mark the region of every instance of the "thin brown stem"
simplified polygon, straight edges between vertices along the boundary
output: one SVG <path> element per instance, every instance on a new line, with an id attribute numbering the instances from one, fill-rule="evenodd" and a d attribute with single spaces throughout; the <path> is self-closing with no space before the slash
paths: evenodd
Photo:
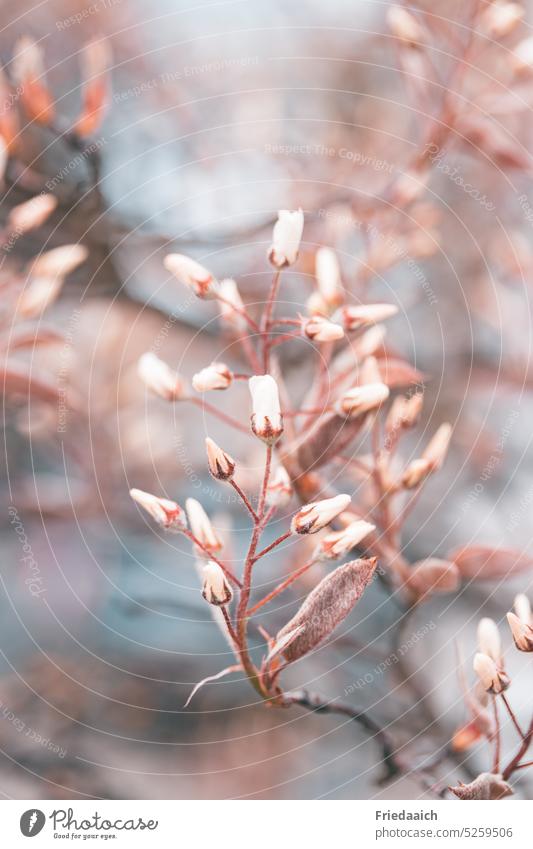
<path id="1" fill-rule="evenodd" d="M 515 728 L 522 739 L 524 739 L 525 735 L 519 724 L 517 719 L 509 703 L 505 693 L 501 693 L 501 698 L 507 710 Z"/>
<path id="2" fill-rule="evenodd" d="M 233 626 L 226 606 L 222 604 L 221 609 L 220 607 L 229 634 L 238 651 L 239 647 L 239 640 L 236 632 Z"/>
<path id="3" fill-rule="evenodd" d="M 290 530 L 280 536 L 270 544 L 259 552 L 254 558 L 254 562 L 255 562 L 264 556 L 288 538 L 292 535 L 292 531 Z"/>
<path id="4" fill-rule="evenodd" d="M 273 311 L 281 275 L 281 271 L 277 270 L 274 274 L 263 317 L 261 324 L 261 330 L 263 341 L 263 368 L 265 373 L 268 372 L 270 352 L 269 337 L 269 332 L 271 324 Z"/>
<path id="5" fill-rule="evenodd" d="M 249 429 L 239 421 L 219 410 L 213 405 L 203 399 L 197 398 L 191 396 L 186 399 L 199 408 L 210 413 L 226 423 L 242 432 L 249 434 Z"/>
<path id="6" fill-rule="evenodd" d="M 181 532 L 195 545 L 205 553 L 209 559 L 217 563 L 224 572 L 227 578 L 238 587 L 242 589 L 242 584 L 233 573 L 223 562 L 218 559 L 216 555 L 203 544 L 192 532 L 187 529 L 183 529 Z"/>
<path id="7" fill-rule="evenodd" d="M 251 616 L 266 604 L 271 601 L 280 594 L 302 575 L 312 567 L 316 561 L 313 559 L 299 568 L 280 584 L 271 592 L 263 598 L 247 611 L 247 616 Z"/>
<path id="8" fill-rule="evenodd" d="M 492 699 L 492 703 L 494 716 L 496 729 L 494 741 L 494 751 L 492 772 L 496 774 L 500 772 L 501 742 L 501 729 L 497 701 L 493 695 Z"/>
<path id="9" fill-rule="evenodd" d="M 532 718 L 528 729 L 524 736 L 524 737 L 516 755 L 511 760 L 502 772 L 502 776 L 504 780 L 507 780 L 518 766 L 523 757 L 528 750 L 533 738 L 533 718 Z"/>
<path id="10" fill-rule="evenodd" d="M 246 310 L 236 306 L 229 300 L 217 293 L 216 294 L 216 300 L 230 307 L 233 311 L 244 319 L 247 323 L 254 331 L 259 332 L 259 326 Z"/>
<path id="11" fill-rule="evenodd" d="M 348 704 L 341 702 L 329 702 L 318 695 L 303 690 L 285 694 L 284 702 L 290 704 L 296 704 L 310 711 L 328 714 L 338 714 L 346 716 L 351 720 L 361 725 L 380 746 L 383 764 L 385 768 L 385 772 L 380 784 L 400 774 L 402 770 L 398 762 L 393 744 L 388 735 L 375 720 L 366 713 Z"/>
<path id="12" fill-rule="evenodd" d="M 230 484 L 239 496 L 246 508 L 250 513 L 256 523 L 259 519 L 259 518 L 245 493 L 235 481 L 234 479 L 230 479 Z"/>

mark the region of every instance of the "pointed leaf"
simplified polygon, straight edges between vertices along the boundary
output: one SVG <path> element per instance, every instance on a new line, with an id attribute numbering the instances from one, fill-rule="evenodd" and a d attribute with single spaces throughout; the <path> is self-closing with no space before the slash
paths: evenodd
<path id="1" fill-rule="evenodd" d="M 300 626 L 302 629 L 283 651 L 285 658 L 291 663 L 311 651 L 326 639 L 351 611 L 360 598 L 373 575 L 377 564 L 377 558 L 356 560 L 339 567 L 325 577 L 309 595 L 293 618 L 281 629 L 276 638 L 276 644 Z"/>

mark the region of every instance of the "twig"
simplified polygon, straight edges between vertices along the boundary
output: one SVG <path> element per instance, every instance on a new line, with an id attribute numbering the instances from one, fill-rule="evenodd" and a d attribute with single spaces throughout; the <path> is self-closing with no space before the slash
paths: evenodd
<path id="1" fill-rule="evenodd" d="M 249 429 L 236 419 L 219 410 L 213 405 L 203 399 L 201 399 L 190 396 L 186 399 L 199 408 L 210 413 L 226 423 L 227 424 L 249 435 Z"/>
<path id="2" fill-rule="evenodd" d="M 517 719 L 504 693 L 501 693 L 501 698 L 507 710 L 516 730 L 521 738 L 524 739 L 525 735 L 519 724 Z"/>
<path id="3" fill-rule="evenodd" d="M 380 745 L 385 772 L 379 783 L 384 783 L 402 772 L 400 765 L 397 761 L 393 744 L 386 733 L 375 720 L 370 717 L 364 712 L 346 703 L 333 701 L 329 702 L 323 699 L 320 695 L 301 690 L 284 694 L 284 700 L 290 704 L 297 704 L 306 709 L 316 713 L 337 714 L 346 716 L 351 720 L 361 725 L 376 741 Z"/>
<path id="4" fill-rule="evenodd" d="M 254 558 L 254 563 L 268 553 L 292 535 L 292 531 L 290 530 L 283 534 L 275 540 L 269 545 L 256 554 Z"/>
<path id="5" fill-rule="evenodd" d="M 317 562 L 313 559 L 298 569 L 280 584 L 276 588 L 247 611 L 247 616 L 251 616 L 266 604 L 275 598 L 310 568 Z"/>
<path id="6" fill-rule="evenodd" d="M 243 503 L 252 516 L 254 521 L 258 521 L 259 517 L 254 509 L 245 493 L 235 481 L 233 478 L 229 482 L 241 499 Z"/>
<path id="7" fill-rule="evenodd" d="M 494 741 L 494 754 L 492 772 L 496 774 L 500 771 L 501 741 L 501 728 L 496 697 L 492 696 L 492 702 L 496 731 Z"/>

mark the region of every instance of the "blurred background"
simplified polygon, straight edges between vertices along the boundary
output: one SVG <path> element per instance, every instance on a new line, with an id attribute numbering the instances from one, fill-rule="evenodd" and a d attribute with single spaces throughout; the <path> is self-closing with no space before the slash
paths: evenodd
<path id="1" fill-rule="evenodd" d="M 191 297 L 164 269 L 162 259 L 170 250 L 191 254 L 220 277 L 235 276 L 246 303 L 261 300 L 271 280 L 266 254 L 277 209 L 303 207 L 307 221 L 299 264 L 285 275 L 282 296 L 296 315 L 312 290 L 315 250 L 321 245 L 334 246 L 355 299 L 394 302 L 400 311 L 390 325 L 389 344 L 427 377 L 425 414 L 411 445 L 412 456 L 440 421 L 455 425 L 451 457 L 410 518 L 404 549 L 409 559 L 443 555 L 456 545 L 479 543 L 518 547 L 531 555 L 531 275 L 533 260 L 530 204 L 533 88 L 511 61 L 515 43 L 529 35 L 528 18 L 502 37 L 492 32 L 468 53 L 474 3 L 421 3 L 418 11 L 430 45 L 424 54 L 392 34 L 385 18 L 390 4 L 376 0 L 183 2 L 179 0 L 87 0 L 31 4 L 3 0 L 0 45 L 2 64 L 13 87 L 13 45 L 27 36 L 40 47 L 57 117 L 54 129 L 26 117 L 15 91 L 8 106 L 20 122 L 6 169 L 0 212 L 4 228 L 14 207 L 45 190 L 57 197 L 57 207 L 44 223 L 3 246 L 0 282 L 7 293 L 38 254 L 68 243 L 82 243 L 88 256 L 66 279 L 58 298 L 35 323 L 62 335 L 54 344 L 22 346 L 11 354 L 27 378 L 3 392 L 0 627 L 0 794 L 10 798 L 419 798 L 430 790 L 407 776 L 381 787 L 376 746 L 343 718 L 264 709 L 237 675 L 205 687 L 186 710 L 182 707 L 194 683 L 232 661 L 204 602 L 189 545 L 179 536 L 165 536 L 140 515 L 127 492 L 133 486 L 181 500 L 191 494 L 205 505 L 238 562 L 249 530 L 241 508 L 207 472 L 203 436 L 210 435 L 238 458 L 254 481 L 262 455 L 253 438 L 239 437 L 198 408 L 166 403 L 146 393 L 135 372 L 139 355 L 151 349 L 189 378 L 211 360 L 236 358 L 234 341 L 220 334 L 215 307 Z M 400 743 L 415 739 L 414 758 L 421 761 L 445 742 L 464 716 L 455 672 L 454 636 L 470 659 L 479 615 L 503 617 L 516 591 L 528 592 L 528 574 L 467 584 L 458 597 L 438 597 L 419 611 L 401 640 L 409 640 L 400 660 L 390 660 L 397 612 L 378 584 L 372 587 L 336 639 L 288 674 L 291 687 L 307 686 L 370 708 Z M 100 126 L 80 147 L 64 131 L 80 109 L 80 54 L 87 41 L 105 36 L 112 51 L 108 108 Z M 460 116 L 429 167 L 422 155 L 434 128 L 446 122 L 447 90 Z M 286 352 L 289 386 L 305 379 L 304 346 L 294 344 Z M 246 386 L 215 402 L 246 423 L 249 411 Z M 448 783 L 486 765 L 476 750 L 462 766 L 444 761 L 441 774 Z M 267 615 L 272 630 L 284 623 L 298 600 L 298 593 Z M 406 663 L 428 702 L 423 708 L 400 674 Z M 12 303 L 6 295 L 2 309 L 3 331 L 13 333 Z M 517 692 L 518 711 L 528 709 L 526 686 Z M 523 655 L 511 658 L 518 674 L 528 663 Z M 302 594 L 316 582 L 320 569 L 298 590 Z M 519 793 L 532 793 L 524 776 Z"/>

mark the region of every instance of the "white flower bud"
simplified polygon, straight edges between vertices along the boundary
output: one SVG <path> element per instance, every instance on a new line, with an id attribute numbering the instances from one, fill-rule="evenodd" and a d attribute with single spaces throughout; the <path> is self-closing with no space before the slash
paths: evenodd
<path id="1" fill-rule="evenodd" d="M 171 273 L 182 283 L 193 291 L 201 299 L 216 297 L 217 283 L 212 274 L 199 263 L 187 256 L 180 254 L 168 254 L 164 259 L 164 266 Z"/>
<path id="2" fill-rule="evenodd" d="M 395 305 L 384 303 L 378 303 L 374 304 L 366 304 L 355 306 L 347 306 L 343 308 L 342 313 L 344 326 L 346 331 L 352 331 L 381 322 L 397 314 L 398 309 Z"/>
<path id="3" fill-rule="evenodd" d="M 288 473 L 284 466 L 279 465 L 270 477 L 266 492 L 266 502 L 268 506 L 282 507 L 285 506 L 290 502 L 293 492 L 292 484 Z"/>
<path id="4" fill-rule="evenodd" d="M 291 524 L 291 532 L 300 534 L 315 533 L 322 529 L 347 508 L 351 501 L 351 497 L 345 493 L 331 498 L 308 504 L 300 509 L 293 518 Z"/>
<path id="5" fill-rule="evenodd" d="M 326 247 L 322 247 L 317 250 L 315 261 L 315 270 L 318 288 L 318 294 L 325 307 L 328 313 L 344 301 L 344 295 L 341 278 L 340 269 L 337 257 L 335 253 L 331 248 Z"/>
<path id="6" fill-rule="evenodd" d="M 152 352 L 147 352 L 140 357 L 137 368 L 138 374 L 140 378 L 147 388 L 163 399 L 170 401 L 174 401 L 181 400 L 185 394 L 185 385 L 179 374 L 171 369 L 169 365 L 158 357 Z"/>
<path id="7" fill-rule="evenodd" d="M 228 480 L 232 478 L 235 470 L 235 462 L 232 457 L 220 448 L 211 438 L 207 437 L 205 441 L 206 445 L 209 469 L 214 478 L 221 480 Z"/>
<path id="8" fill-rule="evenodd" d="M 174 501 L 159 497 L 135 488 L 130 490 L 130 497 L 143 508 L 159 525 L 167 530 L 178 531 L 185 529 L 187 525 L 185 513 L 181 507 Z"/>
<path id="9" fill-rule="evenodd" d="M 521 619 L 513 613 L 507 613 L 507 618 L 516 647 L 519 651 L 529 652 L 533 651 L 533 627 L 529 624 Z"/>
<path id="10" fill-rule="evenodd" d="M 279 437 L 283 431 L 283 423 L 280 406 L 278 388 L 274 379 L 269 375 L 262 375 L 249 378 L 249 387 L 252 399 L 252 406 L 251 425 L 253 433 L 268 444 L 274 443 Z"/>
<path id="11" fill-rule="evenodd" d="M 389 397 L 389 389 L 384 383 L 372 383 L 350 389 L 342 395 L 338 403 L 338 410 L 340 414 L 352 417 L 355 417 L 378 408 Z"/>
<path id="12" fill-rule="evenodd" d="M 302 327 L 303 334 L 313 341 L 320 342 L 331 342 L 336 341 L 344 337 L 344 330 L 340 325 L 336 324 L 321 316 L 317 315 L 304 321 Z"/>
<path id="13" fill-rule="evenodd" d="M 492 36 L 496 38 L 503 38 L 512 32 L 524 17 L 525 11 L 523 7 L 517 3 L 496 0 L 487 7 L 481 18 L 482 23 L 486 31 Z"/>
<path id="14" fill-rule="evenodd" d="M 486 654 L 479 652 L 475 654 L 473 665 L 474 670 L 478 676 L 483 687 L 486 691 L 495 694 L 501 693 L 509 686 L 510 682 L 508 677 L 503 671 L 499 670 L 493 659 Z"/>
<path id="15" fill-rule="evenodd" d="M 393 4 L 388 10 L 387 15 L 387 22 L 393 35 L 403 41 L 410 46 L 415 46 L 424 40 L 424 31 L 414 16 L 404 8 Z"/>
<path id="16" fill-rule="evenodd" d="M 202 545 L 209 550 L 214 552 L 218 551 L 222 548 L 222 544 L 201 504 L 196 500 L 192 498 L 188 498 L 185 503 L 185 507 L 191 532 Z"/>
<path id="17" fill-rule="evenodd" d="M 233 378 L 233 374 L 225 364 L 217 362 L 216 361 L 193 376 L 192 381 L 193 388 L 198 392 L 204 392 L 214 390 L 225 390 L 231 385 Z"/>
<path id="18" fill-rule="evenodd" d="M 404 488 L 409 489 L 416 488 L 431 473 L 432 469 L 431 463 L 427 460 L 422 458 L 419 458 L 412 461 L 407 467 L 402 478 L 402 484 Z"/>
<path id="19" fill-rule="evenodd" d="M 278 219 L 273 228 L 273 239 L 269 254 L 269 260 L 278 269 L 294 264 L 298 256 L 301 238 L 303 232 L 304 220 L 303 211 L 300 209 L 296 211 L 282 210 L 278 211 Z"/>
<path id="20" fill-rule="evenodd" d="M 375 526 L 363 520 L 356 520 L 351 523 L 340 531 L 328 533 L 320 542 L 316 551 L 316 556 L 320 559 L 336 559 L 344 556 L 355 547 L 369 534 L 375 530 Z"/>
<path id="21" fill-rule="evenodd" d="M 243 331 L 247 325 L 246 320 L 243 315 L 244 309 L 244 305 L 242 300 L 235 280 L 231 278 L 226 278 L 219 282 L 218 293 L 223 300 L 220 301 L 220 314 L 221 320 L 226 322 L 234 327 L 237 331 Z"/>
<path id="22" fill-rule="evenodd" d="M 514 610 L 517 617 L 526 624 L 533 624 L 532 617 L 531 606 L 528 597 L 524 594 L 517 594 L 514 599 Z"/>
<path id="23" fill-rule="evenodd" d="M 439 470 L 441 467 L 446 457 L 452 433 L 452 426 L 448 423 L 443 423 L 438 429 L 423 452 L 422 457 L 429 462 L 433 470 Z"/>
<path id="24" fill-rule="evenodd" d="M 498 665 L 501 663 L 501 641 L 499 631 L 497 626 L 493 619 L 489 618 L 482 618 L 479 623 L 477 631 L 478 645 L 480 652 L 487 655 Z"/>
<path id="25" fill-rule="evenodd" d="M 401 429 L 413 427 L 417 422 L 421 412 L 423 404 L 423 396 L 421 392 L 417 392 L 408 398 L 401 396 L 396 397 L 390 409 L 386 422 L 386 428 L 388 432 L 394 432 Z"/>
<path id="26" fill-rule="evenodd" d="M 518 73 L 522 73 L 530 71 L 533 69 L 533 38 L 531 36 L 519 42 L 512 52 L 511 57 L 511 61 L 514 71 Z"/>
<path id="27" fill-rule="evenodd" d="M 16 206 L 15 205 L 9 214 L 7 221 L 7 225 L 10 230 L 22 234 L 37 228 L 43 224 L 57 207 L 58 200 L 53 194 L 40 194 Z"/>
<path id="28" fill-rule="evenodd" d="M 205 600 L 209 603 L 216 606 L 220 606 L 228 604 L 232 598 L 232 590 L 221 567 L 215 562 L 210 560 L 204 566 L 202 572 L 203 579 L 202 594 Z"/>
<path id="29" fill-rule="evenodd" d="M 37 278 L 42 277 L 63 279 L 67 276 L 87 259 L 89 251 L 85 246 L 78 244 L 70 244 L 53 249 L 39 255 L 33 262 L 30 269 L 30 276 Z"/>

